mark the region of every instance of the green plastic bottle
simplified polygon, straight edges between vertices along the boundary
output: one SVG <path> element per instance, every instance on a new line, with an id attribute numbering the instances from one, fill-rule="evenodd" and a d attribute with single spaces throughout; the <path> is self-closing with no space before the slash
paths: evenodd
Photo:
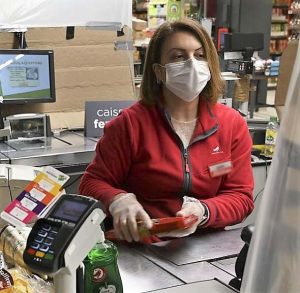
<path id="1" fill-rule="evenodd" d="M 83 262 L 85 267 L 84 284 L 84 293 L 123 293 L 123 288 L 121 279 L 117 263 L 118 252 L 116 247 L 111 241 L 105 240 L 106 241 L 97 243 L 89 253 Z"/>

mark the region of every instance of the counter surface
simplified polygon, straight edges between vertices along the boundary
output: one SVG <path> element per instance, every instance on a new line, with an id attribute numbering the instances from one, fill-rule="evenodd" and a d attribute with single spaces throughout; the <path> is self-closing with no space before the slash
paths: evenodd
<path id="1" fill-rule="evenodd" d="M 83 131 L 66 131 L 61 134 L 62 135 L 49 137 L 32 141 L 29 140 L 25 141 L 19 140 L 0 142 L 0 154 L 2 154 L 0 160 L 10 160 L 10 164 L 20 164 L 33 166 L 58 165 L 74 164 L 75 162 L 79 164 L 87 164 L 92 160 L 98 139 L 99 138 L 93 138 L 85 137 Z M 257 159 L 252 160 L 252 166 L 269 164 L 270 163 L 257 158 Z"/>
<path id="2" fill-rule="evenodd" d="M 85 166 L 92 160 L 96 146 L 96 141 L 86 137 L 81 133 L 67 131 L 58 137 L 55 136 L 31 141 L 15 140 L 0 143 L 0 152 L 8 158 L 11 164 L 35 166 L 43 166 L 50 165 L 59 167 L 61 166 L 74 165 L 80 165 L 84 164 Z"/>
<path id="3" fill-rule="evenodd" d="M 150 292 L 161 289 L 170 288 L 170 292 L 181 292 L 186 289 L 188 293 L 196 292 L 200 292 L 200 288 L 210 290 L 201 292 L 219 293 L 226 292 L 234 292 L 225 285 L 235 276 L 234 265 L 236 256 L 240 251 L 244 243 L 240 238 L 241 228 L 236 230 L 222 231 L 203 234 L 201 232 L 185 238 L 171 240 L 149 245 L 118 243 L 119 257 L 119 266 L 124 288 L 124 293 L 133 293 Z M 189 283 L 189 286 L 181 286 Z M 169 292 L 163 290 L 157 292 Z M 217 282 L 213 280 L 217 278 Z"/>

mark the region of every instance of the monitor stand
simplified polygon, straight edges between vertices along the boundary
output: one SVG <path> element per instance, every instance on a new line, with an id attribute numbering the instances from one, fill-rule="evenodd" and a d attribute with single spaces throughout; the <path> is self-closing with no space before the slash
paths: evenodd
<path id="1" fill-rule="evenodd" d="M 11 134 L 11 130 L 9 121 L 5 120 L 4 119 L 2 113 L 2 106 L 0 103 L 0 141 L 2 141 L 8 138 Z"/>
<path id="2" fill-rule="evenodd" d="M 7 140 L 8 136 L 9 138 L 11 134 L 11 130 L 9 121 L 5 120 L 4 121 L 2 115 L 1 114 L 0 121 L 0 141 Z"/>

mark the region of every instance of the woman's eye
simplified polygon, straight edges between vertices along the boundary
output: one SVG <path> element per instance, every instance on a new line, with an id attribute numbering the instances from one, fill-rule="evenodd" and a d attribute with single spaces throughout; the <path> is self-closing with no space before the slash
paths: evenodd
<path id="1" fill-rule="evenodd" d="M 205 54 L 199 54 L 195 55 L 195 58 L 198 60 L 206 60 L 205 56 L 203 55 Z"/>
<path id="2" fill-rule="evenodd" d="M 180 60 L 184 58 L 184 55 L 182 54 L 178 54 L 174 56 L 174 59 Z"/>

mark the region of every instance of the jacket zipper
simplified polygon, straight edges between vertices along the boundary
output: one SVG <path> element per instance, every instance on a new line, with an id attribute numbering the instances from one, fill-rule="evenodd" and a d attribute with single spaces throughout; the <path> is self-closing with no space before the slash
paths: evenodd
<path id="1" fill-rule="evenodd" d="M 183 144 L 173 127 L 169 117 L 168 116 L 165 111 L 165 117 L 168 122 L 168 123 L 178 139 L 180 144 L 182 145 L 182 152 L 184 168 L 183 181 L 183 196 L 188 195 L 189 195 L 191 188 L 191 177 L 189 164 L 188 155 L 188 147 L 184 148 Z M 195 142 L 203 140 L 217 131 L 218 127 L 218 125 L 217 125 L 203 135 L 199 136 L 191 142 L 190 143 L 189 145 L 194 144 Z"/>
<path id="2" fill-rule="evenodd" d="M 191 177 L 189 164 L 188 157 L 188 152 L 187 148 L 183 148 L 184 167 L 183 190 L 183 196 L 188 195 L 189 195 L 191 184 Z"/>

